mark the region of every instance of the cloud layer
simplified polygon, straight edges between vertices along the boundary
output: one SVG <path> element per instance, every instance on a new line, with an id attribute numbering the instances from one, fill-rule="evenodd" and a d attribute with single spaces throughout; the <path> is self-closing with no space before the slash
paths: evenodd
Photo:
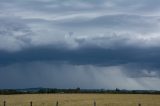
<path id="1" fill-rule="evenodd" d="M 160 51 L 160 30 L 159 32 L 160 24 L 160 13 L 159 0 L 129 0 L 100 0 L 102 1 L 94 0 L 67 0 L 69 1 L 61 0 L 14 0 L 16 1 L 8 0 L 0 0 L 0 76 L 0 88 L 19 88 L 37 86 L 68 88 L 72 87 L 93 88 L 102 88 L 111 89 L 115 88 L 130 89 L 160 89 L 160 69 L 159 65 Z M 11 81 L 15 81 L 12 84 Z"/>

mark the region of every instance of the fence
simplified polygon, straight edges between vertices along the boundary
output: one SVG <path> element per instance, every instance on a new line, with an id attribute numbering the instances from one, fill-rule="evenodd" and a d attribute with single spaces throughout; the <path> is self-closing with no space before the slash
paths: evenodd
<path id="1" fill-rule="evenodd" d="M 28 106 L 34 106 L 33 102 L 31 100 L 29 104 L 28 102 Z M 92 106 L 97 106 L 97 104 L 95 100 L 94 99 L 93 104 Z M 5 100 L 3 103 L 3 106 L 7 106 L 7 102 Z M 52 106 L 59 106 L 59 102 L 58 101 L 55 103 L 56 104 Z M 134 106 L 142 106 L 142 104 L 140 103 L 137 104 L 137 105 Z M 113 106 L 113 104 L 109 105 L 109 104 L 106 106 Z M 115 103 L 114 106 L 116 105 Z M 147 106 L 148 106 L 148 105 L 147 104 Z"/>

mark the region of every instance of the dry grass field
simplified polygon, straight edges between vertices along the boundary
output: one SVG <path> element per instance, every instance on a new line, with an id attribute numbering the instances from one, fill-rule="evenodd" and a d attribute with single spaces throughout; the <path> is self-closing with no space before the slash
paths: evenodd
<path id="1" fill-rule="evenodd" d="M 3 106 L 3 101 L 6 100 L 6 106 L 30 106 L 30 101 L 33 101 L 33 106 L 56 106 L 56 102 L 58 99 L 59 103 L 59 106 L 93 106 L 93 102 L 95 99 L 97 106 L 138 106 L 138 102 L 142 104 L 142 106 L 160 106 L 160 95 L 141 95 L 123 94 L 26 94 L 24 95 L 0 95 L 0 106 Z"/>

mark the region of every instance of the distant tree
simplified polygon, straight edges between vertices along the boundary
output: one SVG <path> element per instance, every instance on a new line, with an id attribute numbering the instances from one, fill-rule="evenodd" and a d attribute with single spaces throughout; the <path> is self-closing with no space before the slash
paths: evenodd
<path id="1" fill-rule="evenodd" d="M 116 92 L 120 92 L 120 89 L 116 88 L 115 92 L 116 90 Z"/>
<path id="2" fill-rule="evenodd" d="M 81 92 L 80 91 L 80 88 L 78 86 L 75 91 L 77 93 Z"/>

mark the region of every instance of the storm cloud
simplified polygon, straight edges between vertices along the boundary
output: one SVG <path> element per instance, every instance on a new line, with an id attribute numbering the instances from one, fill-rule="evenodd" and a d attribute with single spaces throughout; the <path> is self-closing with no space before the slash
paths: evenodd
<path id="1" fill-rule="evenodd" d="M 0 88 L 18 88 L 37 87 L 70 88 L 78 87 L 85 88 L 96 88 L 113 89 L 117 88 L 126 89 L 153 89 L 160 90 L 160 42 L 160 30 L 159 32 L 160 24 L 160 17 L 159 8 L 160 0 L 129 0 L 100 0 L 102 1 L 94 0 L 90 1 L 90 0 L 42 0 L 0 0 L 0 76 Z"/>

